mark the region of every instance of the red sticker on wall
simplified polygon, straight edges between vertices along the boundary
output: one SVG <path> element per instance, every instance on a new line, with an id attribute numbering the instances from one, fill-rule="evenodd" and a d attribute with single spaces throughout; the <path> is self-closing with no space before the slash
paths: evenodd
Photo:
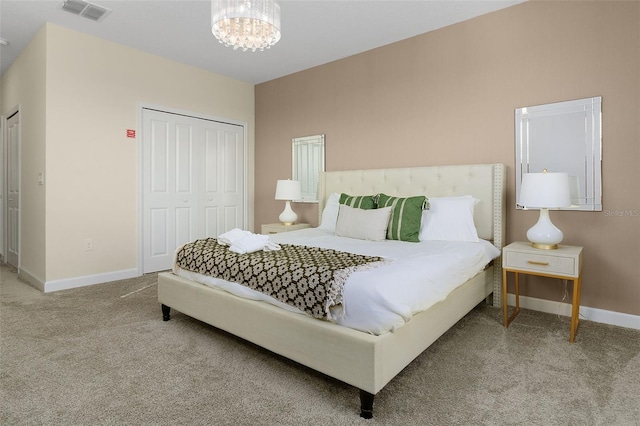
<path id="1" fill-rule="evenodd" d="M 127 129 L 126 132 L 127 137 L 130 138 L 135 138 L 136 136 L 136 131 L 132 129 Z"/>

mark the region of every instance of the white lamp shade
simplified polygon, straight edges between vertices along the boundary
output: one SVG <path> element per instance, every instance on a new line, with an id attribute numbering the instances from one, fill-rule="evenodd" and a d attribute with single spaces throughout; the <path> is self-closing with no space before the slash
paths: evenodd
<path id="1" fill-rule="evenodd" d="M 291 201 L 295 200 L 299 200 L 302 198 L 301 189 L 301 182 L 292 180 L 278 180 L 277 183 L 275 197 L 276 200 L 287 200 Z"/>
<path id="2" fill-rule="evenodd" d="M 542 208 L 555 209 L 553 208 L 569 207 L 571 204 L 570 187 L 569 178 L 567 173 L 525 173 L 522 177 L 520 197 L 518 204 L 529 209 Z"/>

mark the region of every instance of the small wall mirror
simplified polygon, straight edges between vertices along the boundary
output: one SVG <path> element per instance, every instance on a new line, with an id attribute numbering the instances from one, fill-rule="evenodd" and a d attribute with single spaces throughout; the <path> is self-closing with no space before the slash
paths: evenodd
<path id="1" fill-rule="evenodd" d="M 550 172 L 566 172 L 570 176 L 572 204 L 576 207 L 567 208 L 573 210 L 602 211 L 601 163 L 602 159 L 602 132 L 601 97 L 589 98 L 515 109 L 516 155 L 516 208 L 523 208 L 517 204 L 520 197 L 522 174 L 541 172 L 546 169 Z"/>
<path id="2" fill-rule="evenodd" d="M 298 180 L 301 182 L 302 200 L 295 200 L 298 202 L 318 202 L 317 190 L 320 171 L 321 172 L 325 171 L 325 135 L 319 135 L 300 137 L 292 139 L 292 172 L 293 180 Z"/>

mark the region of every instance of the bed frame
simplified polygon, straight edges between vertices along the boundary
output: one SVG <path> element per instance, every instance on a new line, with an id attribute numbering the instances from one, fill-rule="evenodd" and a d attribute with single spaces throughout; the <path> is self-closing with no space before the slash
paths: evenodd
<path id="1" fill-rule="evenodd" d="M 445 300 L 414 316 L 410 321 L 394 332 L 376 336 L 303 315 L 287 311 L 263 302 L 243 299 L 221 290 L 211 288 L 166 272 L 158 274 L 158 300 L 162 304 L 163 320 L 169 320 L 171 308 L 249 341 L 267 349 L 360 389 L 361 417 L 372 418 L 374 396 L 415 358 L 484 299 L 499 307 L 501 302 L 501 261 L 498 259 L 482 272 L 452 292 Z M 432 197 L 462 195 L 470 194 L 482 201 L 476 207 L 474 217 L 479 236 L 491 241 L 500 251 L 504 245 L 505 213 L 505 167 L 501 164 L 482 164 L 329 172 L 321 174 L 319 185 L 319 218 L 326 199 L 333 192 L 361 195 L 382 192 L 398 196 L 426 195 Z"/>

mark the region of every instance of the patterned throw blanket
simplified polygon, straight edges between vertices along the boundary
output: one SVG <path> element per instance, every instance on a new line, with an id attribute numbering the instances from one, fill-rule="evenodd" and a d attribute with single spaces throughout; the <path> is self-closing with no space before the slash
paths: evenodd
<path id="1" fill-rule="evenodd" d="M 273 251 L 261 251 L 249 254 L 238 254 L 229 250 L 227 246 L 219 244 L 215 238 L 206 238 L 186 244 L 176 253 L 176 264 L 179 268 L 241 284 L 295 307 L 317 318 L 333 319 L 330 308 L 342 303 L 344 285 L 349 275 L 355 271 L 380 265 L 384 259 L 380 257 L 365 256 L 334 250 L 286 244 L 281 244 L 281 250 Z"/>

